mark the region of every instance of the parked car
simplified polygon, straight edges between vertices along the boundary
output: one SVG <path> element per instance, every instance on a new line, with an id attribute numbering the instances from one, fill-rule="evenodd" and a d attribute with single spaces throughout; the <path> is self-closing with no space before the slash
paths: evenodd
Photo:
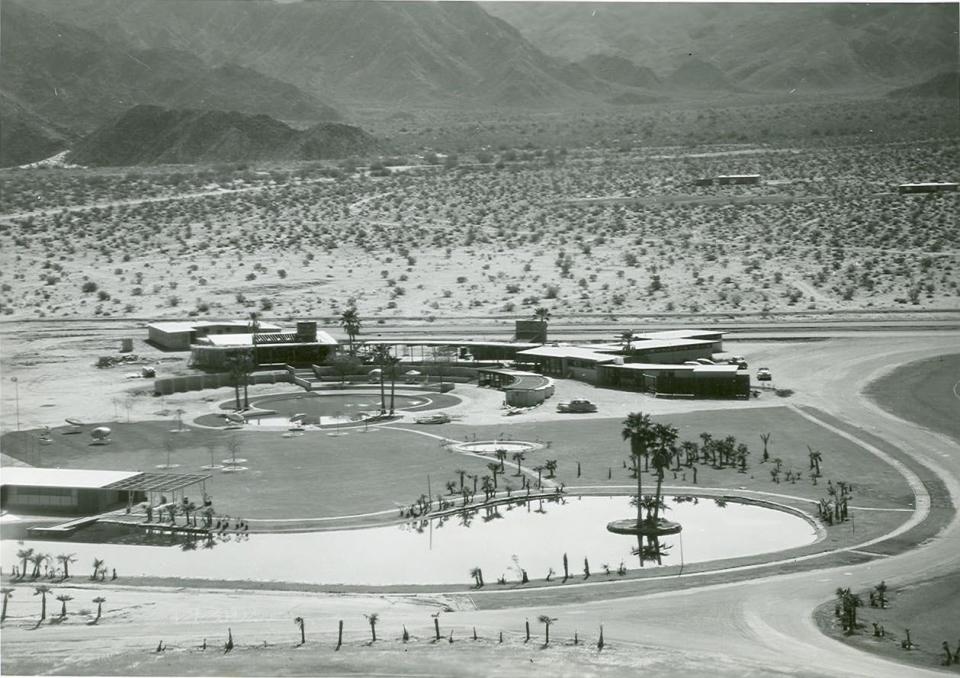
<path id="1" fill-rule="evenodd" d="M 757 372 L 757 381 L 772 381 L 772 375 L 769 368 L 765 367 L 760 367 Z"/>
<path id="2" fill-rule="evenodd" d="M 445 424 L 451 422 L 451 417 L 443 412 L 430 415 L 422 416 L 415 419 L 415 423 L 424 425 L 435 424 Z"/>
<path id="3" fill-rule="evenodd" d="M 700 358 L 695 361 L 702 365 L 713 365 L 717 364 L 713 361 L 709 359 L 705 358 Z"/>
<path id="4" fill-rule="evenodd" d="M 573 400 L 558 403 L 557 407 L 557 411 L 563 413 L 588 413 L 597 411 L 597 406 L 588 400 L 584 399 L 571 399 Z"/>

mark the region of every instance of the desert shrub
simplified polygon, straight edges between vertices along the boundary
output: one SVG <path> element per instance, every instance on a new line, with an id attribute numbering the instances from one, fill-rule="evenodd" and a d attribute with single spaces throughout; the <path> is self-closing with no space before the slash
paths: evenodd
<path id="1" fill-rule="evenodd" d="M 82 292 L 87 293 L 91 293 L 97 291 L 98 287 L 97 283 L 92 281 L 88 281 L 83 284 L 81 288 Z"/>

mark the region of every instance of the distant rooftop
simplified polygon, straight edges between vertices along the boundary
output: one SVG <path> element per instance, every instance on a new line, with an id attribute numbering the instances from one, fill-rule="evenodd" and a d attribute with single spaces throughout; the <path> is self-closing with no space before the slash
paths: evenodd
<path id="1" fill-rule="evenodd" d="M 219 347 L 248 347 L 253 345 L 253 333 L 237 333 L 235 334 L 221 334 L 209 335 L 197 339 L 196 345 Z M 334 346 L 339 343 L 328 333 L 317 330 L 315 341 L 292 342 L 284 341 L 282 345 L 329 345 Z M 295 330 L 283 330 L 275 333 L 284 338 L 289 338 L 297 336 Z M 272 344 L 261 341 L 257 344 L 268 346 Z"/>
<path id="2" fill-rule="evenodd" d="M 199 329 L 216 327 L 247 328 L 250 326 L 250 322 L 237 320 L 238 321 L 166 321 L 151 323 L 146 327 L 169 333 L 191 332 Z M 261 330 L 276 331 L 281 330 L 280 326 L 271 323 L 259 322 L 258 325 Z"/>
<path id="3" fill-rule="evenodd" d="M 579 346 L 543 346 L 518 352 L 517 356 L 569 358 L 593 361 L 593 362 L 602 363 L 614 362 L 617 358 L 614 356 L 599 352 L 590 348 Z"/>

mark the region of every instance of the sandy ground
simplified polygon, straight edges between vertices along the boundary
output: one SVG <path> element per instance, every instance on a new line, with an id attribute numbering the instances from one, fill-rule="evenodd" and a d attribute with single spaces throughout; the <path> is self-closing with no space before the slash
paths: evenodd
<path id="1" fill-rule="evenodd" d="M 559 675 L 638 675 L 657 665 L 663 675 L 772 675 L 888 676 L 927 675 L 928 671 L 869 655 L 825 637 L 815 626 L 811 613 L 839 584 L 861 590 L 884 578 L 892 586 L 956 571 L 960 555 L 956 548 L 960 527 L 956 519 L 939 536 L 913 552 L 855 565 L 649 595 L 638 584 L 636 596 L 590 603 L 589 586 L 577 600 L 558 597 L 551 608 L 472 610 L 475 597 L 496 593 L 479 592 L 450 599 L 412 599 L 400 596 L 339 596 L 266 592 L 192 592 L 188 598 L 175 589 L 148 590 L 109 586 L 96 588 L 107 597 L 106 618 L 97 626 L 86 626 L 80 618 L 33 630 L 27 619 L 36 614 L 37 600 L 18 587 L 11 602 L 12 623 L 5 624 L 3 643 L 4 673 L 19 665 L 26 670 L 95 671 L 96 667 L 113 666 L 132 672 L 160 673 L 150 652 L 161 638 L 176 648 L 198 645 L 204 636 L 222 642 L 228 625 L 243 648 L 263 643 L 292 644 L 296 639 L 294 615 L 308 619 L 309 638 L 325 642 L 300 649 L 306 659 L 289 671 L 334 675 L 355 670 L 406 675 L 440 674 L 459 663 L 485 675 L 528 674 L 544 670 L 538 661 L 553 650 L 532 651 L 515 639 L 525 617 L 534 622 L 544 612 L 557 619 L 551 635 L 568 640 L 575 629 L 594 630 L 602 623 L 611 650 L 599 664 L 595 653 L 568 652 L 560 663 L 546 664 Z M 736 347 L 755 365 L 766 364 L 774 370 L 778 386 L 795 389 L 794 402 L 812 404 L 900 447 L 938 472 L 954 497 L 960 496 L 960 459 L 955 441 L 890 415 L 859 396 L 863 384 L 902 363 L 955 351 L 960 337 L 953 331 L 883 338 L 798 344 L 760 343 Z M 380 613 L 382 636 L 396 639 L 403 623 L 421 638 L 429 633 L 431 612 L 446 604 L 454 610 L 441 614 L 444 630 L 454 626 L 457 638 L 465 638 L 474 625 L 485 639 L 503 629 L 508 635 L 507 647 L 484 646 L 444 659 L 419 659 L 396 643 L 354 663 L 339 661 L 330 649 L 336 619 L 346 619 L 351 652 L 362 653 L 367 612 Z M 170 669 L 190 665 L 189 673 L 272 673 L 288 665 L 288 650 L 267 648 L 249 662 L 187 653 L 180 665 L 171 660 Z M 30 381 L 31 417 L 43 421 L 34 406 L 61 399 L 54 374 L 47 372 L 45 377 Z M 578 384 L 578 395 L 596 396 L 604 416 L 614 416 L 624 394 L 609 391 L 610 401 Z M 91 414 L 110 405 L 109 394 L 95 404 L 76 405 Z M 193 395 L 176 402 L 187 407 L 205 407 L 209 404 Z M 75 594 L 77 608 L 93 608 L 85 599 L 93 593 L 80 589 Z M 89 399 L 90 392 L 71 385 L 71 397 Z M 692 408 L 697 404 L 663 401 L 663 408 Z M 9 421 L 10 391 L 4 391 L 4 421 Z M 553 413 L 536 413 L 547 422 Z M 236 657 L 253 658 L 253 649 Z M 491 415 L 499 425 L 509 420 Z M 137 411 L 149 413 L 146 403 Z"/>

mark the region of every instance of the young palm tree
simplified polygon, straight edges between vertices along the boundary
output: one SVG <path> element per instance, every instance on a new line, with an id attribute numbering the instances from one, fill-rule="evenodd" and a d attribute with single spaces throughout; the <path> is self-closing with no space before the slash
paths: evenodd
<path id="1" fill-rule="evenodd" d="M 480 567 L 475 567 L 470 569 L 470 575 L 475 579 L 475 583 L 477 588 L 482 588 L 484 584 L 483 579 L 482 571 Z"/>
<path id="2" fill-rule="evenodd" d="M 102 604 L 107 601 L 104 597 L 98 596 L 93 599 L 92 602 L 97 603 L 97 615 L 94 620 L 94 624 L 99 621 L 102 615 Z"/>
<path id="3" fill-rule="evenodd" d="M 17 558 L 21 560 L 21 566 L 20 579 L 24 578 L 26 575 L 27 562 L 32 558 L 34 552 L 34 548 L 28 548 L 26 549 L 19 549 L 17 552 Z"/>
<path id="4" fill-rule="evenodd" d="M 553 622 L 557 621 L 557 618 L 552 618 L 546 615 L 541 615 L 537 618 L 539 622 L 545 625 L 545 645 L 549 645 L 550 640 L 549 637 L 550 626 Z"/>
<path id="5" fill-rule="evenodd" d="M 303 617 L 298 616 L 293 620 L 299 629 L 301 637 L 300 645 L 305 645 L 305 626 Z"/>
<path id="6" fill-rule="evenodd" d="M 639 412 L 629 414 L 623 422 L 622 436 L 624 440 L 630 440 L 630 455 L 636 471 L 637 487 L 637 527 L 642 524 L 642 494 L 641 461 L 647 458 L 655 444 L 656 438 L 653 424 L 649 416 Z"/>
<path id="7" fill-rule="evenodd" d="M 555 473 L 557 469 L 558 464 L 558 460 L 552 459 L 554 460 L 546 460 L 544 466 L 545 469 L 548 473 L 548 478 L 552 479 L 555 478 Z"/>
<path id="8" fill-rule="evenodd" d="M 69 564 L 77 561 L 75 554 L 71 553 L 72 554 L 61 554 L 56 556 L 56 559 L 62 564 L 63 568 L 63 579 L 66 579 L 70 577 L 69 572 Z"/>
<path id="9" fill-rule="evenodd" d="M 525 457 L 523 452 L 518 451 L 518 452 L 513 453 L 512 458 L 517 464 L 517 471 L 516 476 L 522 476 L 521 463 Z"/>
<path id="10" fill-rule="evenodd" d="M 350 307 L 341 313 L 339 320 L 339 324 L 341 325 L 348 335 L 349 345 L 349 351 L 351 355 L 355 355 L 355 350 L 354 343 L 356 336 L 360 333 L 361 323 L 355 307 Z"/>
<path id="11" fill-rule="evenodd" d="M 497 476 L 501 471 L 501 467 L 499 463 L 495 462 L 487 462 L 487 468 L 491 471 L 492 477 L 493 488 L 496 489 L 497 487 Z"/>
<path id="12" fill-rule="evenodd" d="M 388 363 L 392 359 L 389 353 L 389 348 L 385 345 L 377 345 L 374 350 L 374 359 L 380 370 L 379 375 L 379 379 L 381 402 L 381 409 L 380 414 L 384 415 L 387 411 L 386 407 L 385 384 L 384 378 Z"/>
<path id="13" fill-rule="evenodd" d="M 762 462 L 768 461 L 769 457 L 768 448 L 768 444 L 771 438 L 771 434 L 770 432 L 759 434 L 763 444 Z"/>
<path id="14" fill-rule="evenodd" d="M 821 476 L 820 469 L 820 464 L 822 460 L 822 454 L 820 450 L 815 450 L 808 446 L 810 469 L 814 470 L 814 474 L 817 476 Z"/>
<path id="15" fill-rule="evenodd" d="M 48 554 L 38 553 L 34 553 L 30 559 L 33 565 L 32 578 L 36 579 L 40 577 L 40 568 L 49 558 Z"/>
<path id="16" fill-rule="evenodd" d="M 631 347 L 633 336 L 633 330 L 626 330 L 621 333 L 620 337 L 624 344 L 625 352 L 628 353 L 631 351 Z"/>
<path id="17" fill-rule="evenodd" d="M 376 642 L 376 624 L 378 623 L 379 617 L 377 613 L 373 613 L 368 615 L 364 615 L 367 619 L 371 629 L 372 638 L 372 642 Z"/>
<path id="18" fill-rule="evenodd" d="M 101 568 L 105 565 L 105 561 L 97 558 L 95 558 L 93 562 L 93 573 L 90 578 L 92 580 L 96 580 Z"/>
<path id="19" fill-rule="evenodd" d="M 46 597 L 51 591 L 50 587 L 46 585 L 39 585 L 35 587 L 35 591 L 34 595 L 41 595 L 42 599 L 41 622 L 46 619 Z"/>
<path id="20" fill-rule="evenodd" d="M 56 599 L 62 603 L 61 614 L 60 613 L 61 618 L 67 617 L 67 602 L 73 599 L 72 596 L 66 594 L 62 594 L 57 596 L 56 595 Z"/>
<path id="21" fill-rule="evenodd" d="M 3 595 L 2 606 L 2 612 L 0 612 L 0 622 L 4 621 L 6 618 L 8 603 L 9 598 L 13 595 L 15 589 L 8 587 L 3 587 L 0 591 Z"/>

